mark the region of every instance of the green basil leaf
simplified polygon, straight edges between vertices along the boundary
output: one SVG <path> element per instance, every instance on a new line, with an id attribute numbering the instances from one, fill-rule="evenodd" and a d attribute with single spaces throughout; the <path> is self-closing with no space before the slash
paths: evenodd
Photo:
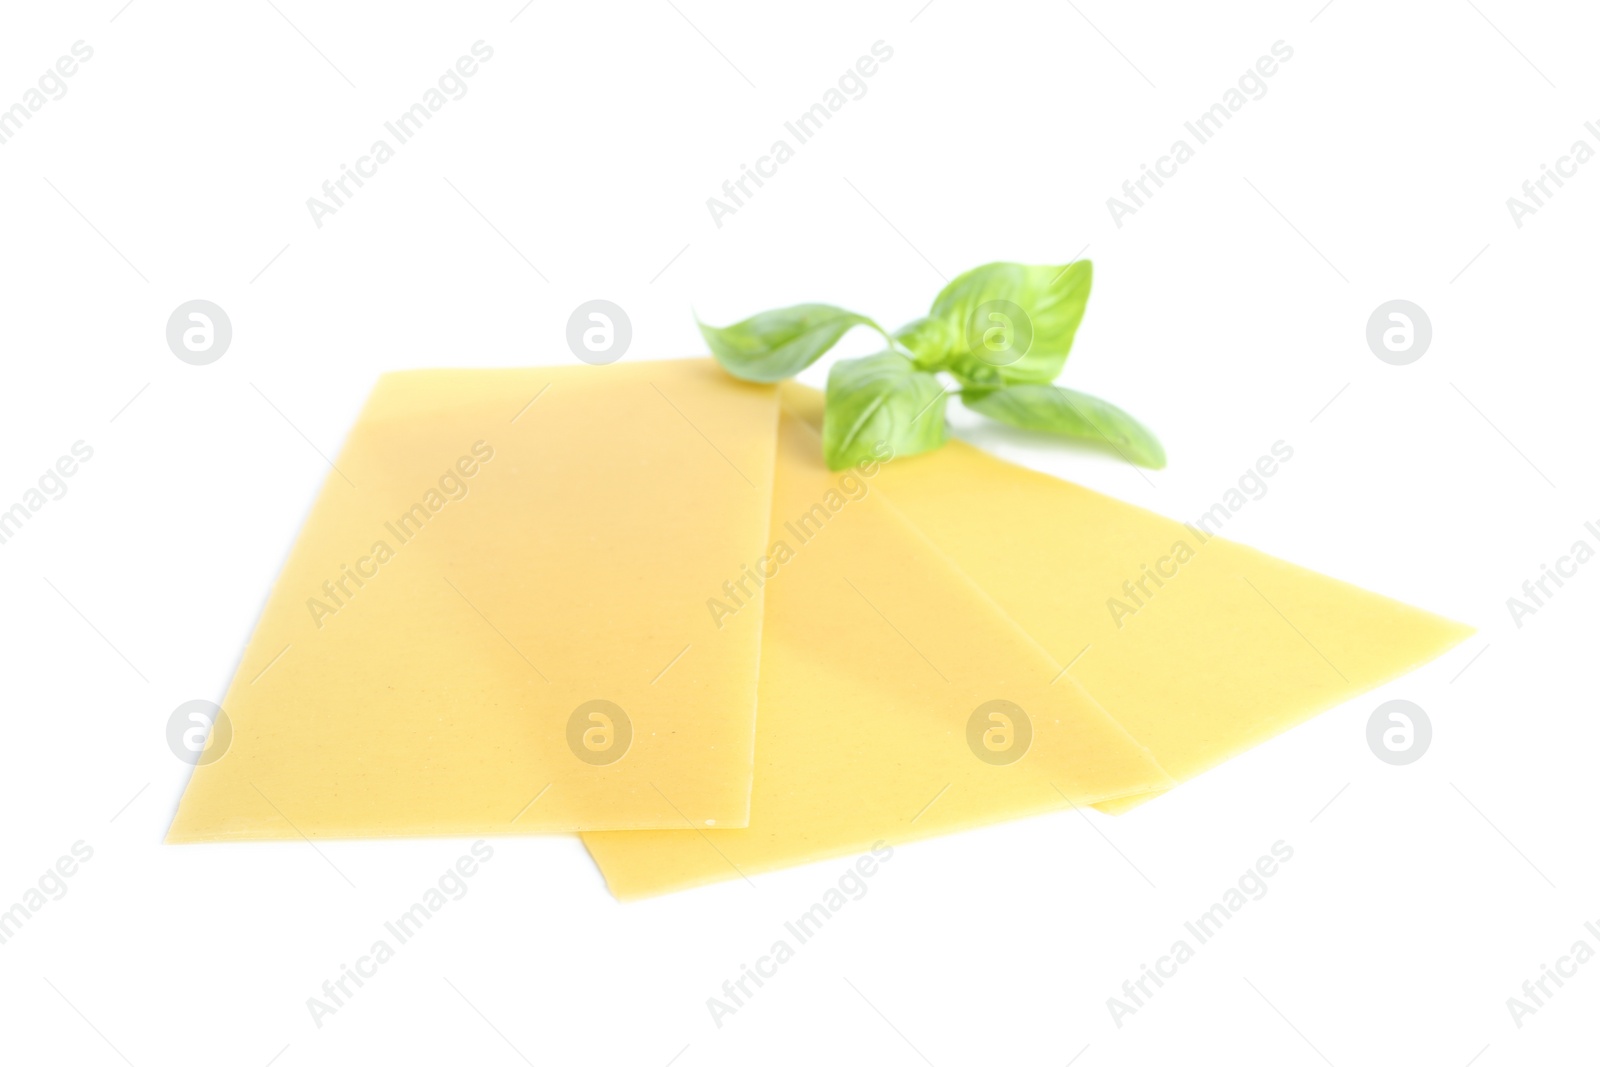
<path id="1" fill-rule="evenodd" d="M 823 451 L 830 470 L 838 470 L 865 461 L 912 455 L 940 447 L 946 440 L 945 407 L 948 399 L 942 384 L 934 374 L 917 370 L 913 363 L 897 353 L 887 352 L 876 355 L 837 363 L 831 368 L 827 384 L 823 428 Z"/>
<path id="2" fill-rule="evenodd" d="M 1000 422 L 1016 427 L 1097 442 L 1110 447 L 1130 462 L 1150 469 L 1161 469 L 1166 463 L 1165 451 L 1154 434 L 1126 412 L 1107 402 L 1083 393 L 1053 385 L 1018 384 L 994 390 L 967 390 L 962 393 L 963 403 L 968 407 Z"/>
<path id="3" fill-rule="evenodd" d="M 1061 267 L 995 263 L 972 269 L 953 280 L 936 296 L 930 314 L 954 334 L 957 357 L 949 368 L 965 381 L 978 385 L 987 381 L 1049 383 L 1061 373 L 1086 307 L 1092 283 L 1092 264 L 1085 259 Z"/>
<path id="4" fill-rule="evenodd" d="M 773 382 L 791 377 L 812 364 L 856 325 L 866 325 L 883 332 L 870 318 L 825 304 L 802 304 L 763 312 L 730 326 L 718 328 L 699 323 L 700 330 L 719 363 L 733 375 L 750 381 Z"/>
<path id="5" fill-rule="evenodd" d="M 919 369 L 931 371 L 946 368 L 957 353 L 960 335 L 945 320 L 932 317 L 922 317 L 908 324 L 895 333 L 894 340 L 903 346 L 911 353 L 914 363 Z"/>
<path id="6" fill-rule="evenodd" d="M 1002 375 L 1001 369 L 991 365 L 969 352 L 962 351 L 953 357 L 946 368 L 965 388 L 973 390 L 991 390 L 1007 385 L 1007 380 Z"/>

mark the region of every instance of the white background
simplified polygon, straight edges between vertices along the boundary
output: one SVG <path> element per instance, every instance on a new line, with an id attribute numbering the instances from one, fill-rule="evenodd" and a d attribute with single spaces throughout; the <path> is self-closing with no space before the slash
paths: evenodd
<path id="1" fill-rule="evenodd" d="M 1516 228 L 1505 201 L 1600 119 L 1594 12 L 1583 5 L 1473 0 L 1194 4 L 859 2 L 396 5 L 102 0 L 94 4 L 6 6 L 0 31 L 0 106 L 10 106 L 78 39 L 95 55 L 0 152 L 1 505 L 10 506 L 78 439 L 95 455 L 0 553 L 5 743 L 0 772 L 0 908 L 15 902 L 79 839 L 95 855 L 0 953 L 3 1059 L 93 1064 L 634 1063 L 1132 1064 L 1178 1062 L 1495 1065 L 1592 1058 L 1600 962 L 1590 963 L 1519 1030 L 1505 1002 L 1600 919 L 1600 867 L 1594 852 L 1596 563 L 1516 628 L 1504 603 L 1600 518 L 1592 456 L 1598 161 Z M 716 323 L 803 299 L 840 303 L 895 325 L 920 313 L 947 276 L 992 259 L 1064 264 L 1088 245 L 1097 285 L 1063 382 L 1121 403 L 1160 433 L 1172 463 L 1148 476 L 1101 454 L 960 430 L 1007 455 L 1181 519 L 1200 514 L 1279 438 L 1296 456 L 1227 530 L 1230 537 L 1479 627 L 1450 655 L 1118 819 L 1063 813 L 901 848 L 852 905 L 719 1030 L 704 1003 L 839 878 L 842 860 L 619 906 L 574 838 L 501 839 L 470 889 L 319 1029 L 305 1004 L 469 847 L 458 840 L 165 847 L 160 842 L 189 771 L 165 746 L 165 720 L 186 699 L 220 699 L 275 573 L 371 381 L 388 368 L 565 363 L 565 320 L 582 300 L 615 300 L 633 320 L 632 360 L 701 354 L 691 310 Z M 1120 1029 L 1105 1003 L 1280 838 L 1295 854 L 1254 901 Z M 480 38 L 495 58 L 321 230 L 304 205 Z M 895 50 L 867 87 L 720 229 L 704 204 L 880 39 Z M 1105 203 L 1281 39 L 1295 54 L 1225 129 L 1119 229 Z M 1432 750 L 1407 768 L 1380 763 L 1363 740 L 1368 714 L 1392 696 L 1422 704 L 1435 725 Z M 181 364 L 164 343 L 167 315 L 194 297 L 218 302 L 233 321 L 233 347 L 210 367 Z M 1363 339 L 1371 310 L 1394 297 L 1416 301 L 1433 320 L 1433 347 L 1409 367 L 1380 363 Z"/>

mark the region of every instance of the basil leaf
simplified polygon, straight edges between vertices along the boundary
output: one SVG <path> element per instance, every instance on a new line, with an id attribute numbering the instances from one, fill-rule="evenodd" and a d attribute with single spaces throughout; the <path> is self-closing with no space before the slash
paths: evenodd
<path id="1" fill-rule="evenodd" d="M 920 369 L 929 371 L 948 370 L 965 386 L 994 388 L 1005 384 L 999 369 L 984 362 L 967 350 L 961 331 L 944 318 L 925 317 L 909 323 L 895 334 L 894 340 L 911 352 L 914 364 Z"/>
<path id="2" fill-rule="evenodd" d="M 957 351 L 960 335 L 945 320 L 932 317 L 922 317 L 908 324 L 895 333 L 894 340 L 903 346 L 911 353 L 914 363 L 919 369 L 931 371 L 945 368 Z"/>
<path id="3" fill-rule="evenodd" d="M 719 363 L 734 376 L 757 382 L 775 382 L 791 377 L 812 364 L 856 325 L 867 325 L 883 332 L 870 318 L 825 304 L 802 304 L 763 312 L 730 326 L 718 328 L 698 323 L 701 332 Z"/>
<path id="4" fill-rule="evenodd" d="M 1109 446 L 1130 462 L 1151 469 L 1165 467 L 1166 453 L 1157 438 L 1132 416 L 1110 403 L 1080 392 L 1052 385 L 1019 384 L 993 390 L 967 390 L 962 393 L 963 403 L 973 410 L 1011 426 L 1096 442 Z"/>
<path id="5" fill-rule="evenodd" d="M 868 460 L 884 461 L 893 457 L 912 455 L 940 447 L 946 440 L 945 408 L 948 396 L 936 375 L 917 370 L 913 363 L 897 353 L 887 352 L 876 355 L 837 363 L 831 368 L 827 384 L 823 428 L 823 448 L 828 467 L 834 471 Z"/>
<path id="6" fill-rule="evenodd" d="M 984 384 L 991 381 L 1049 383 L 1060 374 L 1085 310 L 1092 282 L 1092 264 L 1079 260 L 1064 267 L 995 263 L 976 268 L 955 278 L 936 296 L 929 317 L 941 320 L 954 335 L 957 358 L 948 365 L 950 370 L 968 384 Z"/>
<path id="7" fill-rule="evenodd" d="M 965 387 L 974 391 L 1000 388 L 1007 384 L 1007 380 L 1002 375 L 1001 369 L 988 363 L 969 352 L 963 351 L 953 356 L 946 369 Z"/>

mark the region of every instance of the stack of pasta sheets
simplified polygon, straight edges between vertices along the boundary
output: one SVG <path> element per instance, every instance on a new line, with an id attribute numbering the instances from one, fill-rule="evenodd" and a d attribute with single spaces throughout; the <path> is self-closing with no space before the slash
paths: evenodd
<path id="1" fill-rule="evenodd" d="M 1468 628 L 953 442 L 934 453 L 829 472 L 822 460 L 816 392 L 735 381 L 707 359 L 590 367 L 417 371 L 384 375 L 357 421 L 272 592 L 222 706 L 233 734 L 224 756 L 197 766 L 168 833 L 169 842 L 579 832 L 616 897 L 631 899 L 1076 805 L 1123 812 L 1332 706 L 1434 658 L 1467 635 Z M 1161 559 L 1166 577 L 1133 618 L 1106 611 L 1106 600 Z"/>

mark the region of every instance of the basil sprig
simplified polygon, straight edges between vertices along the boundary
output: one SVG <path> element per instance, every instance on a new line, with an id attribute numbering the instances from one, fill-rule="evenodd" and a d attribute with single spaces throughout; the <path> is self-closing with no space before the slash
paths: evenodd
<path id="1" fill-rule="evenodd" d="M 793 376 L 816 361 L 855 326 L 868 326 L 886 339 L 887 351 L 834 364 L 828 377 L 823 432 L 825 458 L 830 469 L 842 469 L 868 458 L 880 458 L 884 444 L 900 457 L 940 448 L 947 438 L 944 410 L 949 396 L 942 374 L 954 379 L 961 401 L 970 409 L 1011 426 L 1101 444 L 1141 467 L 1163 468 L 1166 454 L 1156 437 L 1132 416 L 1106 401 L 1052 384 L 1063 368 L 1085 310 L 1092 282 L 1092 265 L 1084 260 L 1059 267 L 993 263 L 963 273 L 938 292 L 928 314 L 890 334 L 866 316 L 828 305 L 806 304 L 764 312 L 727 327 L 699 326 L 716 359 L 731 374 L 751 381 L 772 382 Z"/>

